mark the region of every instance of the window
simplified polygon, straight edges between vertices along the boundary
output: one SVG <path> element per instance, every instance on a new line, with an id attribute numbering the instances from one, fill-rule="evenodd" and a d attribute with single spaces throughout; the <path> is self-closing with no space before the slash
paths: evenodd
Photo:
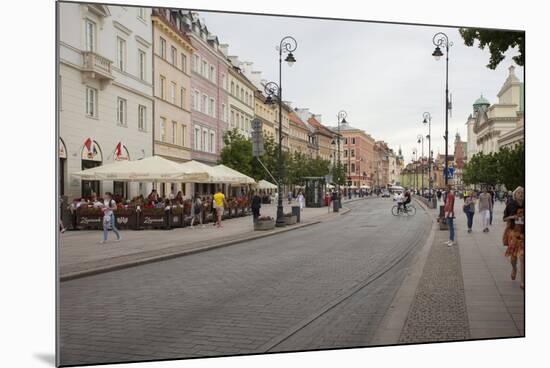
<path id="1" fill-rule="evenodd" d="M 172 122 L 172 144 L 176 144 L 177 140 L 177 122 L 173 121 Z"/>
<path id="2" fill-rule="evenodd" d="M 141 7 L 139 7 L 138 10 L 138 18 L 143 19 L 141 20 L 145 20 L 145 8 Z"/>
<path id="3" fill-rule="evenodd" d="M 231 126 L 234 127 L 235 127 L 235 112 L 233 111 L 231 111 L 230 120 Z"/>
<path id="4" fill-rule="evenodd" d="M 226 91 L 227 89 L 227 79 L 225 74 L 222 74 L 222 89 L 223 87 Z"/>
<path id="5" fill-rule="evenodd" d="M 195 72 L 198 72 L 199 70 L 199 56 L 197 55 L 193 55 L 193 59 L 192 68 Z"/>
<path id="6" fill-rule="evenodd" d="M 355 152 L 353 148 L 351 151 L 351 157 L 355 157 Z"/>
<path id="7" fill-rule="evenodd" d="M 201 74 L 203 77 L 207 77 L 207 62 L 203 60 L 201 66 Z"/>
<path id="8" fill-rule="evenodd" d="M 192 100 L 193 105 L 193 109 L 197 110 L 197 111 L 199 110 L 200 96 L 198 91 L 194 91 L 193 98 L 193 102 Z"/>
<path id="9" fill-rule="evenodd" d="M 171 48 L 171 62 L 175 67 L 177 64 L 177 50 L 173 45 Z"/>
<path id="10" fill-rule="evenodd" d="M 166 140 L 166 119 L 163 117 L 161 117 L 160 123 L 160 127 L 159 131 L 160 135 L 160 141 L 163 142 Z"/>
<path id="11" fill-rule="evenodd" d="M 89 87 L 86 87 L 86 115 L 92 117 L 97 117 L 97 98 L 98 94 L 97 89 Z"/>
<path id="12" fill-rule="evenodd" d="M 180 106 L 181 108 L 185 108 L 185 107 L 186 89 L 182 87 L 181 89 L 180 87 Z"/>
<path id="13" fill-rule="evenodd" d="M 161 37 L 160 38 L 160 45 L 159 43 L 160 50 L 159 50 L 161 58 L 166 59 L 166 40 Z"/>
<path id="14" fill-rule="evenodd" d="M 160 97 L 161 99 L 165 99 L 165 87 L 166 81 L 165 77 L 161 75 L 160 78 Z"/>
<path id="15" fill-rule="evenodd" d="M 116 63 L 117 61 L 117 67 L 122 71 L 126 70 L 125 69 L 126 48 L 126 41 L 119 37 L 117 37 L 117 58 Z"/>
<path id="16" fill-rule="evenodd" d="M 117 98 L 117 123 L 121 125 L 126 125 L 126 100 L 121 98 Z"/>
<path id="17" fill-rule="evenodd" d="M 208 132 L 207 130 L 203 130 L 203 140 L 201 149 L 204 151 L 207 151 L 208 143 Z"/>
<path id="18" fill-rule="evenodd" d="M 142 105 L 138 105 L 138 129 L 141 131 L 145 131 L 146 129 L 146 107 Z"/>
<path id="19" fill-rule="evenodd" d="M 90 20 L 86 20 L 85 23 L 85 27 L 86 47 L 86 51 L 91 51 L 91 52 L 95 51 L 96 47 L 96 24 Z"/>
<path id="20" fill-rule="evenodd" d="M 195 126 L 194 133 L 194 146 L 195 150 L 199 150 L 200 148 L 200 138 L 201 140 L 200 132 L 200 128 L 196 127 Z"/>
<path id="21" fill-rule="evenodd" d="M 245 103 L 248 104 L 249 104 L 249 96 L 247 91 L 245 94 Z"/>
<path id="22" fill-rule="evenodd" d="M 215 76 L 215 70 L 214 66 L 211 65 L 210 67 L 209 76 L 210 81 L 213 81 L 211 82 L 216 83 Z"/>
<path id="23" fill-rule="evenodd" d="M 351 165 L 351 172 L 354 173 L 355 173 L 356 169 L 355 171 L 355 165 L 353 162 Z"/>
<path id="24" fill-rule="evenodd" d="M 342 151 L 344 152 L 344 157 L 347 157 L 348 155 L 348 151 L 346 150 Z"/>
<path id="25" fill-rule="evenodd" d="M 241 100 L 244 100 L 244 90 L 241 86 L 240 95 Z"/>
<path id="26" fill-rule="evenodd" d="M 226 109 L 226 105 L 224 104 L 222 104 L 222 114 L 221 118 L 223 122 L 226 122 L 227 120 Z"/>
<path id="27" fill-rule="evenodd" d="M 235 85 L 233 81 L 231 83 L 231 94 L 234 95 L 235 93 Z"/>
<path id="28" fill-rule="evenodd" d="M 183 72 L 187 73 L 187 58 L 185 54 L 183 53 L 181 53 L 181 57 L 182 67 L 181 67 Z"/>
<path id="29" fill-rule="evenodd" d="M 209 103 L 209 105 L 208 112 L 210 116 L 215 117 L 215 102 L 213 98 L 210 98 Z"/>
<path id="30" fill-rule="evenodd" d="M 215 133 L 211 131 L 210 134 L 210 151 L 211 153 L 215 153 Z"/>
<path id="31" fill-rule="evenodd" d="M 203 95 L 202 98 L 201 112 L 206 113 L 207 106 L 208 102 L 208 99 L 207 95 Z"/>
<path id="32" fill-rule="evenodd" d="M 171 82 L 170 89 L 170 94 L 171 102 L 174 104 L 176 104 L 176 84 L 175 82 Z"/>
<path id="33" fill-rule="evenodd" d="M 187 127 L 183 124 L 181 125 L 180 142 L 181 146 L 185 146 L 186 128 Z"/>
<path id="34" fill-rule="evenodd" d="M 348 142 L 347 138 L 344 138 L 344 144 L 347 144 Z"/>
<path id="35" fill-rule="evenodd" d="M 138 49 L 139 74 L 139 77 L 141 80 L 145 80 L 146 78 L 146 53 L 143 51 Z"/>
<path id="36" fill-rule="evenodd" d="M 355 144 L 355 138 L 352 138 L 352 144 Z"/>

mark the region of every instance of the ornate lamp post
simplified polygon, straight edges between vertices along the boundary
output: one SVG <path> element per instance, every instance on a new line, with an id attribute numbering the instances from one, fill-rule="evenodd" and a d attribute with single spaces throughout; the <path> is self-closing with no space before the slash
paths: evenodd
<path id="1" fill-rule="evenodd" d="M 417 161 L 416 163 L 417 157 L 417 150 L 415 149 L 413 149 L 413 159 L 414 177 L 414 183 L 415 193 L 418 187 L 418 178 L 417 173 L 418 175 L 417 168 Z"/>
<path id="2" fill-rule="evenodd" d="M 424 193 L 424 166 L 423 162 L 424 154 L 424 136 L 422 135 L 418 135 L 417 138 L 419 145 L 421 142 L 421 155 L 420 159 L 421 173 L 421 190 L 422 196 Z"/>
<path id="3" fill-rule="evenodd" d="M 441 50 L 441 46 L 445 47 L 446 53 L 446 78 L 445 101 L 445 137 L 444 135 L 445 143 L 445 167 L 444 171 L 445 179 L 445 187 L 447 187 L 448 181 L 448 115 L 450 107 L 448 85 L 448 81 L 449 49 L 453 44 L 445 33 L 439 32 L 434 35 L 433 39 L 433 43 L 436 47 L 432 55 L 437 61 L 442 55 L 443 57 L 443 52 Z"/>
<path id="4" fill-rule="evenodd" d="M 347 112 L 343 110 L 342 110 L 340 111 L 339 111 L 337 116 L 338 122 L 337 126 L 338 128 L 337 146 L 338 162 L 338 176 L 337 189 L 338 201 L 340 201 L 340 176 L 341 170 L 340 139 L 341 135 L 340 134 L 340 124 L 347 123 L 345 119 L 347 116 Z"/>
<path id="5" fill-rule="evenodd" d="M 428 124 L 428 137 L 427 135 L 428 143 L 428 149 L 429 153 L 428 162 L 428 173 L 429 189 L 429 193 L 430 199 L 432 196 L 432 179 L 431 172 L 432 160 L 431 139 L 431 114 L 428 112 L 424 112 L 423 115 L 423 125 Z"/>
<path id="6" fill-rule="evenodd" d="M 272 82 L 267 83 L 264 87 L 264 91 L 267 93 L 266 104 L 273 103 L 273 97 L 278 98 L 279 110 L 279 129 L 278 162 L 278 192 L 277 213 L 276 226 L 284 226 L 283 213 L 283 209 L 282 184 L 284 175 L 283 170 L 284 169 L 282 155 L 282 142 L 283 138 L 282 117 L 282 58 L 283 54 L 287 54 L 286 58 L 284 59 L 291 67 L 296 60 L 292 52 L 296 50 L 297 46 L 297 42 L 292 36 L 285 36 L 280 42 L 280 44 L 277 49 L 279 52 L 279 84 Z"/>

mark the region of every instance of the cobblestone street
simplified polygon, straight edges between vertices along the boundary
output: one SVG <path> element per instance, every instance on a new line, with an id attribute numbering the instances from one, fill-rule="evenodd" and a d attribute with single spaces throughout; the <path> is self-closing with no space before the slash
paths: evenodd
<path id="1" fill-rule="evenodd" d="M 336 347 L 368 344 L 403 278 L 410 258 L 429 233 L 431 219 L 420 209 L 415 217 L 393 217 L 390 213 L 391 199 L 374 198 L 349 204 L 352 211 L 333 220 L 285 233 L 206 252 L 60 283 L 61 364 L 76 364 L 168 358 L 194 357 Z"/>

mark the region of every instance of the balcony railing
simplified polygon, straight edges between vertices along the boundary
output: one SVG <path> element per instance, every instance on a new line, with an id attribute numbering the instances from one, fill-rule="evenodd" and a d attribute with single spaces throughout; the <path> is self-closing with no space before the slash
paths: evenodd
<path id="1" fill-rule="evenodd" d="M 112 72 L 112 61 L 94 52 L 87 51 L 83 53 L 83 70 L 88 73 L 90 78 L 102 80 L 106 79 L 110 80 L 114 79 Z"/>

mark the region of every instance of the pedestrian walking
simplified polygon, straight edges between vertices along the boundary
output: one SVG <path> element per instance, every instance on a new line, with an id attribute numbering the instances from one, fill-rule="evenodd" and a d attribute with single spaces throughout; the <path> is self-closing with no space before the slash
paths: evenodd
<path id="1" fill-rule="evenodd" d="M 483 232 L 489 232 L 490 214 L 491 209 L 492 211 L 492 203 L 491 196 L 486 187 L 484 187 L 483 192 L 479 195 L 478 204 L 478 208 L 482 223 Z"/>
<path id="2" fill-rule="evenodd" d="M 495 191 L 491 188 L 491 190 L 489 191 L 491 202 L 490 210 L 489 225 L 492 226 L 493 214 L 493 210 L 496 199 Z"/>
<path id="3" fill-rule="evenodd" d="M 463 210 L 464 211 L 467 218 L 467 221 L 468 233 L 471 233 L 472 231 L 473 220 L 475 212 L 475 198 L 473 194 L 465 193 L 464 203 Z"/>
<path id="4" fill-rule="evenodd" d="M 445 242 L 449 247 L 455 245 L 455 237 L 454 220 L 455 216 L 454 211 L 454 206 L 455 196 L 452 191 L 452 185 L 448 185 L 446 195 L 445 207 L 444 208 L 445 216 L 449 231 L 449 241 Z"/>
<path id="5" fill-rule="evenodd" d="M 292 192 L 289 191 L 288 196 L 288 204 L 291 204 L 292 198 Z"/>
<path id="6" fill-rule="evenodd" d="M 216 213 L 216 225 L 218 228 L 223 227 L 222 223 L 222 216 L 224 212 L 224 209 L 227 205 L 226 201 L 225 196 L 219 189 L 214 195 L 213 198 L 213 205 L 215 209 Z"/>
<path id="7" fill-rule="evenodd" d="M 253 216 L 253 221 L 255 224 L 260 216 L 261 201 L 261 198 L 255 191 L 254 193 L 251 200 L 251 208 Z"/>
<path id="8" fill-rule="evenodd" d="M 190 225 L 191 228 L 194 229 L 194 223 L 197 217 L 201 226 L 201 227 L 205 227 L 203 223 L 203 206 L 201 198 L 197 195 L 195 194 L 192 200 L 191 207 L 191 215 L 192 217 Z"/>
<path id="9" fill-rule="evenodd" d="M 515 281 L 517 272 L 517 261 L 520 260 L 520 278 L 521 276 L 520 287 L 524 290 L 525 282 L 525 253 L 524 228 L 525 224 L 524 209 L 524 189 L 521 187 L 517 187 L 514 191 L 504 211 L 503 221 L 506 221 L 507 223 L 503 236 L 503 245 L 507 247 L 505 254 L 506 257 L 510 257 L 510 260 L 512 267 L 511 279 Z"/>
<path id="10" fill-rule="evenodd" d="M 300 210 L 302 211 L 304 207 L 304 205 L 305 199 L 303 194 L 302 191 L 299 191 L 297 199 L 299 204 Z"/>
<path id="11" fill-rule="evenodd" d="M 103 240 L 99 242 L 102 244 L 106 242 L 108 237 L 108 231 L 111 230 L 114 232 L 117 237 L 116 241 L 120 241 L 121 237 L 116 227 L 114 213 L 114 209 L 116 209 L 116 203 L 112 197 L 112 195 L 110 192 L 106 192 L 105 195 L 104 202 L 102 206 L 103 214 L 104 214 L 103 219 Z"/>

